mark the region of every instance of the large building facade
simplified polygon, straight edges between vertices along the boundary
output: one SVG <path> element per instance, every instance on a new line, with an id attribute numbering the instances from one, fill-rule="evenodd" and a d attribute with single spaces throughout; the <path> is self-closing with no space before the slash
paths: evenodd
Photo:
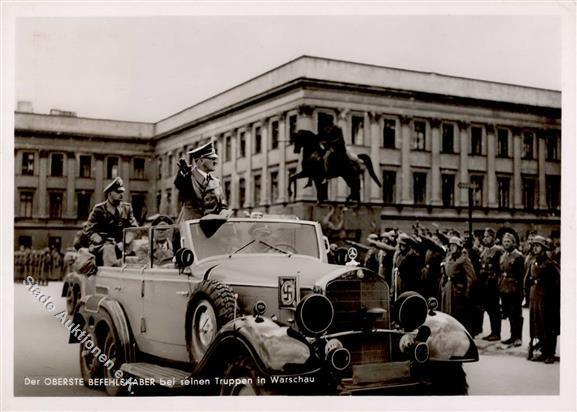
<path id="1" fill-rule="evenodd" d="M 348 207 L 344 216 L 349 238 L 358 238 L 377 228 L 398 227 L 408 231 L 416 221 L 434 223 L 463 230 L 467 227 L 469 200 L 472 199 L 474 227 L 479 229 L 487 225 L 508 224 L 522 232 L 533 229 L 548 235 L 560 229 L 561 92 L 304 56 L 156 123 L 139 123 L 77 118 L 71 113 L 36 114 L 19 111 L 15 113 L 15 243 L 43 247 L 59 238 L 63 245 L 69 244 L 94 204 L 103 199 L 102 188 L 118 174 L 127 182 L 127 195 L 140 219 L 155 213 L 176 216 L 180 207 L 173 183 L 178 160 L 197 145 L 213 139 L 220 155 L 219 172 L 229 207 L 236 212 L 260 210 L 271 213 L 297 214 L 300 218 L 322 220 L 329 207 L 315 205 L 315 189 L 303 187 L 307 181 L 298 181 L 295 197 L 289 198 L 287 188 L 289 176 L 300 168 L 300 158 L 290 143 L 290 134 L 300 128 L 316 132 L 330 122 L 341 127 L 348 146 L 355 152 L 369 154 L 383 187 L 372 181 L 366 172 L 362 180 L 362 207 Z M 329 184 L 329 200 L 344 203 L 349 190 L 341 178 Z M 461 188 L 467 183 L 475 189 Z"/>

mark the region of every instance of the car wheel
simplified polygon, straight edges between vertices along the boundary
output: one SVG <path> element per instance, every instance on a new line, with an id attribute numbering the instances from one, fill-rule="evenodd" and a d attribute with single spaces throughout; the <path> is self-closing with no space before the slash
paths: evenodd
<path id="1" fill-rule="evenodd" d="M 66 293 L 66 305 L 67 313 L 70 315 L 73 311 L 75 306 L 74 297 L 75 299 L 75 294 L 72 286 L 70 284 L 67 288 Z"/>
<path id="2" fill-rule="evenodd" d="M 104 386 L 106 393 L 110 396 L 118 396 L 124 394 L 126 391 L 126 386 L 120 384 L 120 380 L 115 377 L 115 373 L 125 361 L 124 355 L 116 337 L 113 327 L 108 329 L 108 331 L 104 343 L 103 353 L 109 361 L 113 364 L 112 368 L 103 367 L 103 376 L 105 384 Z"/>
<path id="3" fill-rule="evenodd" d="M 93 351 L 93 350 L 98 344 L 96 337 L 92 332 L 88 332 L 86 328 L 85 329 L 88 338 L 80 341 L 79 357 L 81 374 L 85 386 L 91 388 L 97 388 L 101 385 L 95 384 L 100 377 L 102 372 L 101 365 Z M 92 344 L 88 344 L 88 342 L 92 342 Z"/>
<path id="4" fill-rule="evenodd" d="M 221 384 L 220 395 L 229 396 L 244 396 L 267 395 L 273 395 L 272 391 L 265 386 L 257 385 L 258 379 L 258 371 L 252 360 L 246 357 L 241 357 L 230 364 L 226 369 L 224 375 L 223 384 Z"/>
<path id="5" fill-rule="evenodd" d="M 429 369 L 431 382 L 432 395 L 468 395 L 468 384 L 466 378 L 466 374 L 461 363 L 437 363 L 435 364 L 431 364 Z"/>
<path id="6" fill-rule="evenodd" d="M 229 286 L 214 280 L 209 280 L 201 283 L 190 303 L 187 316 L 186 341 L 191 361 L 199 362 L 205 354 L 209 346 L 216 336 L 219 329 L 225 324 L 234 318 L 236 300 L 233 291 Z"/>

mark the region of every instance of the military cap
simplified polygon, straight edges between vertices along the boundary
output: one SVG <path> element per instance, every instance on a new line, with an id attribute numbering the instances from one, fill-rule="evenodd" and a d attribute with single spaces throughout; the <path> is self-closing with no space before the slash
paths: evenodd
<path id="1" fill-rule="evenodd" d="M 125 190 L 123 183 L 123 181 L 120 177 L 116 177 L 111 183 L 104 188 L 104 194 L 107 194 L 113 191 L 120 192 L 124 192 Z"/>
<path id="2" fill-rule="evenodd" d="M 211 142 L 191 150 L 188 153 L 192 155 L 193 159 L 208 158 L 214 159 L 218 158 L 218 156 L 216 152 L 212 140 Z"/>
<path id="3" fill-rule="evenodd" d="M 489 227 L 486 227 L 484 233 L 486 236 L 487 234 L 494 238 L 495 236 L 496 238 L 496 234 L 495 230 Z"/>
<path id="4" fill-rule="evenodd" d="M 504 233 L 502 238 L 503 240 L 508 239 L 512 241 L 513 243 L 517 243 L 516 242 L 515 236 L 511 233 L 507 232 L 505 233 Z"/>
<path id="5" fill-rule="evenodd" d="M 458 237 L 454 236 L 449 239 L 449 244 L 455 244 L 461 248 L 462 248 L 464 244 L 462 239 L 461 239 Z"/>
<path id="6" fill-rule="evenodd" d="M 174 222 L 170 217 L 162 215 L 158 215 L 151 223 L 151 226 L 156 226 L 162 223 L 166 224 L 167 225 L 172 225 L 175 223 Z"/>
<path id="7" fill-rule="evenodd" d="M 445 245 L 449 243 L 449 237 L 448 237 L 443 233 L 439 231 L 438 230 L 435 234 L 439 240 L 443 245 Z"/>
<path id="8" fill-rule="evenodd" d="M 401 243 L 412 247 L 417 246 L 417 243 L 415 239 L 411 236 L 404 233 L 399 234 L 399 235 L 397 240 L 400 245 Z"/>
<path id="9" fill-rule="evenodd" d="M 547 239 L 542 236 L 536 235 L 530 240 L 531 245 L 538 244 L 544 247 L 544 248 L 548 248 L 549 247 L 549 243 Z"/>

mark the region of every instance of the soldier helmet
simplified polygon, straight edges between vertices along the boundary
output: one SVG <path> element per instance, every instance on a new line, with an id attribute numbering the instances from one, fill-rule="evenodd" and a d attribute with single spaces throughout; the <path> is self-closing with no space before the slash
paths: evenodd
<path id="1" fill-rule="evenodd" d="M 106 186 L 104 190 L 104 194 L 107 194 L 113 191 L 120 192 L 124 192 L 125 190 L 124 186 L 123 181 L 120 177 L 116 177 L 110 184 Z"/>
<path id="2" fill-rule="evenodd" d="M 511 240 L 514 244 L 516 244 L 516 240 L 515 236 L 511 233 L 509 232 L 505 232 L 507 233 L 504 233 L 502 238 L 503 240 L 507 239 Z"/>
<path id="3" fill-rule="evenodd" d="M 464 244 L 462 239 L 458 237 L 454 236 L 449 239 L 449 245 L 454 244 L 458 246 L 459 248 L 463 248 L 463 246 Z"/>
<path id="4" fill-rule="evenodd" d="M 549 248 L 549 243 L 547 239 L 542 236 L 536 235 L 530 241 L 531 245 L 538 244 L 542 246 L 546 249 Z"/>

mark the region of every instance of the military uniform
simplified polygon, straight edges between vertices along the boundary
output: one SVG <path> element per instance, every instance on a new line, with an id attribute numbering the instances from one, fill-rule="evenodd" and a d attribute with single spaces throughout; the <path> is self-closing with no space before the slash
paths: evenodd
<path id="1" fill-rule="evenodd" d="M 183 204 L 177 222 L 193 219 L 198 219 L 208 214 L 217 214 L 226 208 L 221 185 L 219 179 L 209 174 L 204 174 L 196 167 L 191 170 L 190 174 L 185 174 L 179 171 L 174 182 L 175 186 L 179 191 L 179 197 Z"/>
<path id="2" fill-rule="evenodd" d="M 462 253 L 456 256 L 448 256 L 445 261 L 443 267 L 443 277 L 441 283 L 441 311 L 449 314 L 458 320 L 473 335 L 474 317 L 474 302 L 472 298 L 473 288 L 476 282 L 476 275 L 472 263 L 466 253 Z"/>
<path id="3" fill-rule="evenodd" d="M 530 337 L 539 339 L 541 346 L 542 357 L 551 359 L 555 353 L 557 338 L 560 332 L 560 274 L 558 266 L 549 258 L 545 254 L 535 257 L 530 269 L 530 281 L 531 285 L 530 296 Z"/>
<path id="4" fill-rule="evenodd" d="M 500 259 L 500 268 L 501 274 L 498 285 L 501 298 L 503 313 L 510 321 L 511 338 L 503 343 L 513 343 L 517 340 L 522 340 L 522 327 L 523 323 L 522 310 L 524 267 L 524 257 L 516 248 L 510 252 L 504 251 Z"/>
<path id="5" fill-rule="evenodd" d="M 482 291 L 481 296 L 483 308 L 488 314 L 490 319 L 491 331 L 490 337 L 500 338 L 501 328 L 501 315 L 500 310 L 498 281 L 500 274 L 500 259 L 503 252 L 503 248 L 497 245 L 493 245 L 483 249 L 480 256 L 480 279 Z"/>
<path id="6" fill-rule="evenodd" d="M 422 265 L 422 260 L 417 252 L 409 245 L 407 251 L 397 253 L 394 259 L 395 263 L 396 278 L 395 289 L 397 296 L 407 291 L 417 291 L 420 286 L 420 277 Z"/>

